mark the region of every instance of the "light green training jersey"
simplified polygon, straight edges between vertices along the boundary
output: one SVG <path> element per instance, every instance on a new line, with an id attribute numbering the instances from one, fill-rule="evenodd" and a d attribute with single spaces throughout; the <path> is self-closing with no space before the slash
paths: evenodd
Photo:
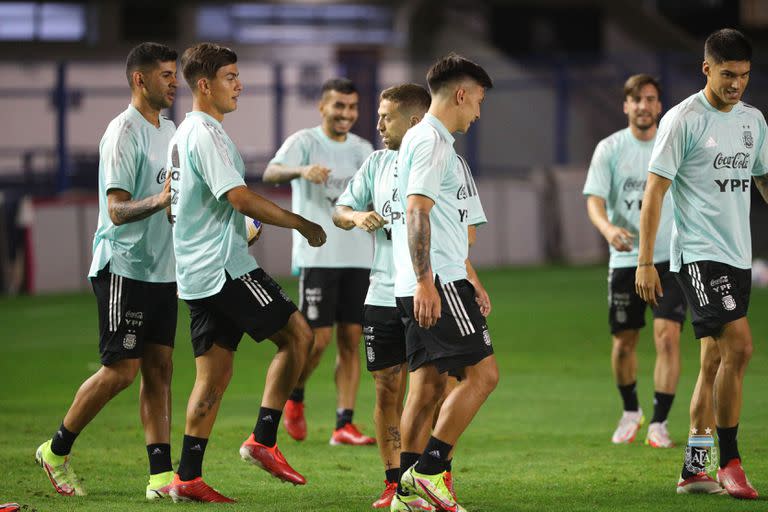
<path id="1" fill-rule="evenodd" d="M 421 122 L 406 132 L 398 152 L 395 182 L 393 210 L 405 217 L 408 195 L 420 195 L 432 199 L 435 203 L 430 213 L 430 256 L 432 271 L 444 283 L 465 279 L 467 275 L 465 262 L 468 254 L 468 228 L 471 212 L 481 208 L 476 188 L 467 167 L 460 162 L 453 147 L 454 138 L 436 116 L 427 113 Z M 393 251 L 395 266 L 395 295 L 399 297 L 412 296 L 416 287 L 416 279 L 410 256 L 406 224 L 394 224 L 392 233 Z"/>
<path id="2" fill-rule="evenodd" d="M 245 217 L 233 208 L 227 199 L 226 193 L 234 188 L 245 185 L 244 179 L 245 167 L 237 148 L 218 121 L 206 113 L 195 111 L 187 114 L 171 141 L 168 156 L 173 188 L 172 211 L 174 218 L 173 240 L 177 263 L 176 268 L 179 296 L 183 299 L 198 299 L 212 296 L 219 292 L 225 283 L 227 273 L 232 278 L 237 278 L 257 268 L 256 260 L 248 253 Z"/>
<path id="3" fill-rule="evenodd" d="M 743 269 L 751 268 L 752 253 L 749 216 L 751 193 L 751 176 L 765 175 L 768 150 L 766 142 L 766 122 L 760 110 L 741 102 L 735 105 L 730 112 L 721 112 L 714 108 L 701 90 L 673 107 L 661 120 L 650 163 L 650 171 L 672 181 L 671 188 L 675 226 L 672 236 L 671 270 L 679 271 L 681 264 L 707 260 L 715 261 Z"/>
<path id="4" fill-rule="evenodd" d="M 297 232 L 293 232 L 292 261 L 294 270 L 307 267 L 336 268 L 370 268 L 373 252 L 371 236 L 361 230 L 346 231 L 340 230 L 333 225 L 332 218 L 334 206 L 350 180 L 365 160 L 373 151 L 372 145 L 364 139 L 350 132 L 344 142 L 335 141 L 326 136 L 321 127 L 301 130 L 287 138 L 270 163 L 293 167 L 309 165 L 321 165 L 331 170 L 328 180 L 322 184 L 315 184 L 303 178 L 292 179 L 292 208 L 294 212 L 322 226 L 327 235 L 326 243 L 322 247 L 314 248 Z"/>
<path id="5" fill-rule="evenodd" d="M 632 251 L 620 252 L 609 244 L 610 255 L 609 268 L 637 267 L 639 244 L 639 228 L 640 212 L 654 140 L 640 141 L 634 136 L 629 128 L 625 128 L 600 141 L 594 152 L 583 191 L 584 195 L 593 195 L 604 199 L 609 220 L 613 225 L 624 228 L 635 235 Z M 670 242 L 673 224 L 672 205 L 671 195 L 667 195 L 664 200 L 654 253 L 654 263 L 670 261 Z"/>
<path id="6" fill-rule="evenodd" d="M 101 140 L 99 148 L 99 214 L 97 228 L 93 241 L 93 257 L 88 276 L 93 277 L 109 263 L 111 273 L 132 279 L 148 282 L 166 283 L 175 281 L 175 264 L 171 234 L 171 225 L 162 211 L 141 220 L 117 226 L 113 224 L 109 215 L 107 193 L 111 189 L 119 189 L 130 193 L 132 200 L 141 200 L 161 192 L 164 186 L 166 173 L 165 163 L 169 142 L 175 131 L 174 123 L 160 115 L 160 128 L 147 121 L 135 107 L 129 105 L 127 109 L 110 122 Z"/>

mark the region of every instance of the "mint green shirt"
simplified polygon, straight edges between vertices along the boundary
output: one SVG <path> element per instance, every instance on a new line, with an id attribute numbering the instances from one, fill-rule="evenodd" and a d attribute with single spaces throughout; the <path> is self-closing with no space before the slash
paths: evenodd
<path id="1" fill-rule="evenodd" d="M 321 127 L 300 130 L 287 138 L 270 163 L 293 167 L 309 165 L 321 165 L 332 170 L 326 183 L 316 184 L 302 178 L 292 179 L 292 211 L 322 226 L 327 235 L 326 244 L 315 249 L 297 232 L 293 232 L 292 262 L 294 269 L 309 267 L 334 268 L 370 268 L 373 255 L 373 247 L 371 236 L 361 230 L 343 231 L 335 227 L 332 221 L 333 207 L 354 174 L 373 151 L 372 145 L 364 139 L 350 132 L 344 142 L 335 141 L 326 136 Z"/>
<path id="2" fill-rule="evenodd" d="M 427 113 L 421 122 L 406 132 L 398 152 L 393 209 L 405 217 L 408 195 L 421 195 L 432 199 L 435 203 L 430 213 L 430 255 L 432 271 L 444 283 L 467 278 L 465 262 L 468 254 L 468 228 L 471 212 L 478 208 L 479 198 L 467 166 L 461 165 L 453 147 L 454 139 L 439 119 Z M 399 297 L 412 296 L 417 286 L 409 251 L 406 224 L 394 224 L 392 233 L 393 251 L 395 266 L 395 295 Z"/>
<path id="3" fill-rule="evenodd" d="M 166 283 L 175 281 L 175 265 L 170 224 L 162 211 L 141 220 L 116 226 L 112 223 L 108 210 L 107 192 L 111 189 L 119 189 L 130 193 L 133 200 L 141 200 L 161 192 L 164 186 L 166 173 L 165 163 L 169 142 L 175 131 L 174 123 L 160 115 L 160 128 L 147 121 L 135 107 L 129 105 L 127 109 L 110 122 L 101 140 L 99 148 L 99 211 L 98 222 L 92 245 L 93 257 L 88 276 L 93 277 L 109 263 L 111 273 L 132 279 L 148 282 Z"/>
<path id="4" fill-rule="evenodd" d="M 594 152 L 583 191 L 584 195 L 591 195 L 603 198 L 606 202 L 606 208 L 609 221 L 616 226 L 624 228 L 636 236 L 632 241 L 633 249 L 622 253 L 609 244 L 610 255 L 609 268 L 637 267 L 639 244 L 639 228 L 640 212 L 654 140 L 640 141 L 634 136 L 629 128 L 625 128 L 600 141 Z M 654 248 L 654 263 L 670 261 L 670 244 L 673 222 L 671 194 L 664 197 L 659 227 Z"/>
<path id="5" fill-rule="evenodd" d="M 729 112 L 721 112 L 714 108 L 701 90 L 673 107 L 661 120 L 650 163 L 650 171 L 672 181 L 670 189 L 674 205 L 675 229 L 672 236 L 671 269 L 678 272 L 682 264 L 705 260 L 715 261 L 743 269 L 751 268 L 752 254 L 749 216 L 751 193 L 751 176 L 765 175 L 768 150 L 766 142 L 766 122 L 760 110 L 740 102 Z"/>
<path id="6" fill-rule="evenodd" d="M 245 166 L 235 145 L 217 120 L 203 112 L 194 111 L 187 114 L 172 140 L 168 154 L 168 165 L 172 172 L 172 185 L 173 189 L 172 210 L 174 217 L 173 242 L 177 261 L 176 268 L 179 296 L 183 299 L 197 299 L 212 296 L 219 292 L 225 283 L 227 272 L 231 278 L 237 278 L 257 268 L 256 260 L 248 253 L 245 217 L 233 208 L 227 199 L 226 192 L 244 184 Z"/>

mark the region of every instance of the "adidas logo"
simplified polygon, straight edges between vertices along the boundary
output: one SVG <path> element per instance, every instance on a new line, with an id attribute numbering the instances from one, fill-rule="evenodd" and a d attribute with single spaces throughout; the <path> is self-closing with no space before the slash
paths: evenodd
<path id="1" fill-rule="evenodd" d="M 59 430 L 56 432 L 56 436 L 60 438 L 63 438 L 63 434 L 61 430 Z"/>
<path id="2" fill-rule="evenodd" d="M 716 142 L 712 136 L 710 136 L 707 140 L 704 146 L 706 148 L 718 147 Z"/>
<path id="3" fill-rule="evenodd" d="M 441 455 L 439 450 L 434 450 L 427 453 L 433 457 L 439 459 L 441 458 Z"/>
<path id="4" fill-rule="evenodd" d="M 262 421 L 267 422 L 273 423 L 273 419 L 271 415 L 271 414 L 262 418 Z"/>
<path id="5" fill-rule="evenodd" d="M 201 445 L 199 444 L 198 444 L 194 446 L 189 450 L 194 451 L 202 451 Z"/>
<path id="6" fill-rule="evenodd" d="M 155 448 L 152 453 L 151 455 L 162 455 L 163 452 L 162 451 L 160 448 Z"/>

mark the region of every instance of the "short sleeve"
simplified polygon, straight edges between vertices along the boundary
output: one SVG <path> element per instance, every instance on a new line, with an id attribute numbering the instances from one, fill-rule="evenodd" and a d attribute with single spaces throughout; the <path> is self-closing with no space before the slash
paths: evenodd
<path id="1" fill-rule="evenodd" d="M 761 176 L 768 173 L 768 153 L 768 142 L 766 139 L 766 131 L 768 130 L 765 119 L 761 115 L 759 119 L 759 144 L 752 170 L 752 176 Z"/>
<path id="2" fill-rule="evenodd" d="M 138 147 L 138 142 L 135 135 L 130 129 L 130 124 L 126 121 L 119 129 L 118 133 L 105 142 L 102 151 L 101 159 L 104 164 L 104 190 L 121 189 L 133 195 L 136 187 L 136 172 L 141 163 L 142 154 Z"/>
<path id="3" fill-rule="evenodd" d="M 436 202 L 439 196 L 442 174 L 446 166 L 445 159 L 454 154 L 449 155 L 436 133 L 434 138 L 423 138 L 413 143 L 410 159 L 410 169 L 406 191 L 406 197 L 412 195 L 423 195 Z"/>
<path id="4" fill-rule="evenodd" d="M 245 185 L 243 177 L 236 167 L 232 157 L 229 153 L 228 146 L 223 134 L 214 127 L 204 123 L 197 131 L 197 138 L 195 146 L 191 150 L 192 154 L 190 156 L 194 162 L 194 166 L 215 197 L 220 200 L 231 189 Z"/>
<path id="5" fill-rule="evenodd" d="M 674 179 L 685 157 L 686 151 L 686 140 L 687 136 L 685 123 L 675 110 L 671 110 L 660 121 L 649 165 L 650 172 L 671 180 Z"/>
<path id="6" fill-rule="evenodd" d="M 372 174 L 375 169 L 376 165 L 372 160 L 376 160 L 375 154 L 371 154 L 364 162 L 349 182 L 346 188 L 337 201 L 336 206 L 347 206 L 357 211 L 362 211 L 367 209 L 368 205 L 373 202 L 372 185 L 373 183 Z"/>
<path id="7" fill-rule="evenodd" d="M 608 200 L 611 191 L 612 163 L 612 145 L 607 139 L 603 139 L 596 147 L 591 160 L 582 194 L 596 196 Z"/>
<path id="8" fill-rule="evenodd" d="M 306 165 L 310 164 L 308 157 L 309 151 L 307 146 L 308 139 L 302 130 L 288 137 L 271 160 L 269 164 L 276 164 L 291 167 Z"/>

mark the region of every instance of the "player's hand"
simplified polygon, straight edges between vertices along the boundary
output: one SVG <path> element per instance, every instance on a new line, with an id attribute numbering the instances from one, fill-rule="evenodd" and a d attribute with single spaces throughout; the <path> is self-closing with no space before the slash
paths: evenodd
<path id="1" fill-rule="evenodd" d="M 369 211 L 367 212 L 355 212 L 354 218 L 355 226 L 369 233 L 373 232 L 383 227 L 389 222 L 376 212 L 374 211 Z"/>
<path id="2" fill-rule="evenodd" d="M 608 243 L 615 249 L 620 252 L 628 252 L 632 250 L 633 246 L 633 240 L 636 236 L 624 228 L 616 226 L 612 226 L 605 232 L 605 237 Z"/>
<path id="3" fill-rule="evenodd" d="M 414 315 L 418 323 L 421 327 L 426 329 L 430 328 L 436 324 L 441 315 L 441 304 L 440 297 L 435 285 L 432 281 L 422 281 L 417 284 L 414 296 Z"/>
<path id="4" fill-rule="evenodd" d="M 310 246 L 315 247 L 322 246 L 326 241 L 326 234 L 321 226 L 305 219 L 305 223 L 298 230 L 302 236 L 306 239 Z"/>
<path id="5" fill-rule="evenodd" d="M 313 183 L 318 184 L 325 183 L 327 180 L 331 171 L 331 170 L 325 167 L 318 165 L 309 165 L 302 168 L 301 173 L 301 177 Z"/>
<path id="6" fill-rule="evenodd" d="M 161 209 L 171 206 L 172 193 L 171 192 L 171 172 L 166 172 L 167 175 L 165 180 L 163 189 L 160 193 L 158 198 L 159 200 L 159 205 Z"/>
<path id="7" fill-rule="evenodd" d="M 475 290 L 475 299 L 480 308 L 481 313 L 484 317 L 488 317 L 492 309 L 491 304 L 490 298 L 487 292 L 482 285 L 473 283 Z"/>
<path id="8" fill-rule="evenodd" d="M 663 292 L 658 273 L 654 265 L 638 266 L 636 272 L 635 286 L 637 294 L 647 303 L 653 306 L 658 306 L 657 297 L 663 297 Z"/>

